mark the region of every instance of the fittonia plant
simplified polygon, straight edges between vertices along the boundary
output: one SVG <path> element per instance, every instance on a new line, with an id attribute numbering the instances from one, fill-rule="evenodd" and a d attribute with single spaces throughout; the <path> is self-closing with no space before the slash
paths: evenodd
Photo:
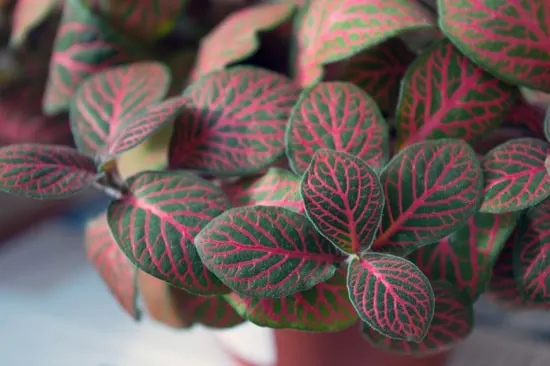
<path id="1" fill-rule="evenodd" d="M 265 327 L 335 332 L 361 322 L 365 339 L 376 346 L 407 354 L 424 354 L 446 350 L 467 337 L 473 327 L 473 303 L 485 292 L 506 304 L 547 309 L 550 303 L 550 180 L 545 163 L 550 155 L 550 117 L 544 122 L 544 111 L 526 102 L 518 89 L 550 93 L 550 1 L 439 0 L 436 13 L 411 0 L 332 0 L 271 2 L 234 12 L 204 38 L 182 93 L 173 93 L 172 76 L 181 71 L 154 58 L 144 61 L 125 51 L 126 43 L 105 24 L 122 10 L 101 6 L 95 14 L 80 0 L 67 0 L 51 64 L 50 83 L 44 98 L 45 111 L 68 110 L 77 149 L 48 145 L 11 145 L 0 150 L 0 190 L 39 199 L 62 198 L 93 186 L 113 197 L 107 212 L 90 223 L 87 233 L 87 253 L 122 306 L 136 319 L 141 315 L 135 300 L 141 294 L 154 318 L 179 328 L 198 323 L 213 327 L 229 327 L 246 320 Z M 291 43 L 291 77 L 251 63 L 261 44 L 259 30 Z M 153 155 L 151 142 L 163 132 L 167 137 L 152 162 L 144 159 L 131 174 L 123 174 L 125 157 L 140 150 L 143 158 Z M 171 22 L 167 1 L 149 1 L 168 11 L 155 13 L 136 5 L 132 10 L 155 26 Z M 155 292 L 175 314 L 169 319 L 151 309 L 147 300 Z M 421 49 L 410 48 L 411 32 L 431 41 Z M 132 13 L 122 28 L 136 26 Z M 156 35 L 136 32 L 151 41 Z"/>

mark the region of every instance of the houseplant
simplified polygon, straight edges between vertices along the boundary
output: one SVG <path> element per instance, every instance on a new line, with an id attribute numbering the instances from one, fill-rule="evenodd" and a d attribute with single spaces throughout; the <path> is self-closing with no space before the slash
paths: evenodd
<path id="1" fill-rule="evenodd" d="M 118 12 L 94 10 L 98 3 L 66 0 L 43 105 L 48 114 L 68 110 L 76 148 L 21 143 L 0 149 L 0 190 L 39 199 L 64 198 L 93 186 L 113 198 L 107 212 L 88 225 L 86 250 L 123 308 L 138 320 L 137 295 L 143 296 L 150 316 L 180 329 L 198 323 L 223 329 L 247 321 L 276 330 L 281 348 L 278 365 L 318 365 L 319 359 L 354 366 L 368 359 L 379 365 L 443 364 L 445 352 L 469 336 L 473 326 L 473 304 L 484 292 L 509 305 L 535 308 L 548 307 L 548 230 L 545 225 L 550 212 L 550 179 L 544 162 L 550 154 L 549 128 L 544 121 L 544 110 L 525 101 L 524 92 L 550 93 L 550 46 L 545 41 L 550 2 L 439 0 L 437 11 L 410 0 L 283 1 L 244 8 L 233 13 L 203 38 L 181 94 L 171 80 L 178 67 L 169 68 L 160 59 L 125 52 L 136 45 L 107 24 Z M 290 42 L 290 72 L 267 70 L 258 32 L 274 50 L 283 41 Z M 412 35 L 428 40 L 416 48 L 406 41 Z M 358 322 L 365 338 L 359 342 Z"/>

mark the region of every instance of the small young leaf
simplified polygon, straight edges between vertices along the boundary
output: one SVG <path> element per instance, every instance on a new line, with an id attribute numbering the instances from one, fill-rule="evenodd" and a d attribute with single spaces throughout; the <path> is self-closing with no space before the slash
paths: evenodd
<path id="1" fill-rule="evenodd" d="M 362 160 L 347 153 L 321 149 L 316 152 L 308 170 L 304 174 L 301 184 L 301 193 L 307 215 L 317 230 L 337 247 L 345 253 L 352 254 L 359 254 L 369 249 L 374 239 L 381 221 L 384 202 L 381 185 L 375 171 Z"/>
<path id="2" fill-rule="evenodd" d="M 550 179 L 545 167 L 545 159 L 550 153 L 550 145 L 546 142 L 533 138 L 521 138 L 511 140 L 493 149 L 483 158 L 482 162 L 484 181 L 483 200 L 479 211 L 491 213 L 495 213 L 519 211 L 535 205 L 550 196 Z"/>
<path id="3" fill-rule="evenodd" d="M 300 97 L 292 112 L 286 134 L 286 150 L 290 165 L 294 172 L 301 175 L 307 170 L 315 152 L 323 148 L 350 153 L 364 160 L 375 169 L 381 168 L 387 162 L 389 152 L 388 127 L 374 101 L 358 87 L 350 83 L 338 82 L 323 82 L 303 92 Z"/>
<path id="4" fill-rule="evenodd" d="M 550 91 L 550 45 L 547 26 L 550 19 L 550 2 L 546 0 L 538 1 L 450 0 L 439 0 L 439 24 L 443 32 L 459 49 L 476 63 L 499 78 L 512 84 L 521 85 L 539 90 Z"/>
<path id="5" fill-rule="evenodd" d="M 222 188 L 226 194 L 231 200 L 234 206 L 238 207 L 258 205 L 269 206 L 284 207 L 300 213 L 304 213 L 304 208 L 303 201 L 300 195 L 300 178 L 294 174 L 286 170 L 278 168 L 270 168 L 263 176 L 255 177 L 243 178 L 233 183 L 223 185 Z"/>
<path id="6" fill-rule="evenodd" d="M 439 281 L 433 283 L 433 288 L 435 300 L 434 316 L 427 334 L 425 338 L 419 343 L 412 341 L 392 339 L 384 336 L 364 323 L 362 327 L 364 335 L 369 342 L 376 347 L 390 351 L 394 353 L 419 356 L 424 356 L 449 350 L 464 340 L 471 334 L 474 323 L 474 312 L 472 304 L 469 298 L 463 294 L 461 294 L 452 286 L 448 283 Z"/>
<path id="7" fill-rule="evenodd" d="M 297 20 L 297 39 L 296 78 L 300 85 L 305 87 L 314 85 L 321 80 L 323 72 L 323 65 L 348 58 L 366 49 L 396 36 L 405 31 L 434 26 L 434 20 L 424 9 L 410 0 L 311 0 L 305 11 L 300 14 Z"/>
<path id="8" fill-rule="evenodd" d="M 212 72 L 221 70 L 228 66 L 251 56 L 259 47 L 258 33 L 270 30 L 277 27 L 291 16 L 295 8 L 291 1 L 290 2 L 270 3 L 257 4 L 232 13 L 207 35 L 202 39 L 197 61 L 191 76 L 193 80 Z"/>
<path id="9" fill-rule="evenodd" d="M 92 185 L 97 173 L 93 160 L 68 147 L 53 145 L 19 144 L 4 147 L 0 149 L 0 190 L 7 193 L 21 195 L 36 199 L 52 199 L 63 198 L 77 193 Z"/>
<path id="10" fill-rule="evenodd" d="M 71 105 L 70 114 L 71 126 L 76 144 L 82 153 L 93 156 L 104 147 L 110 148 L 113 144 L 113 139 L 125 124 L 143 114 L 150 105 L 163 99 L 169 87 L 170 77 L 168 69 L 161 64 L 154 62 L 142 62 L 116 67 L 97 74 L 85 81 L 79 89 Z"/>
<path id="11" fill-rule="evenodd" d="M 412 263 L 402 258 L 388 254 L 376 253 L 368 253 L 360 259 L 354 259 L 350 265 L 347 280 L 350 299 L 360 318 L 372 328 L 387 337 L 415 342 L 421 342 L 427 333 L 434 314 L 434 294 L 430 283 L 424 274 Z"/>
<path id="12" fill-rule="evenodd" d="M 451 234 L 467 223 L 479 207 L 483 185 L 483 180 L 481 166 L 472 148 L 463 141 L 451 139 L 436 140 L 421 142 L 410 146 L 394 157 L 381 174 L 380 179 L 384 190 L 385 204 L 380 234 L 374 244 L 374 248 L 398 255 L 405 255 L 424 245 L 436 242 Z"/>
<path id="13" fill-rule="evenodd" d="M 112 202 L 108 210 L 108 222 L 114 237 L 123 251 L 138 268 L 177 287 L 182 288 L 192 293 L 210 295 L 216 293 L 226 293 L 230 292 L 218 279 L 203 266 L 194 244 L 194 238 L 206 224 L 231 206 L 229 201 L 217 186 L 188 172 L 141 172 L 127 180 L 128 194 L 121 199 Z"/>
<path id="14" fill-rule="evenodd" d="M 140 320 L 141 314 L 138 308 L 137 301 L 138 294 L 137 279 L 137 269 L 129 260 L 117 245 L 111 234 L 107 221 L 106 215 L 103 214 L 87 223 L 85 234 L 85 247 L 87 256 L 113 295 L 124 310 L 136 320 Z"/>
<path id="15" fill-rule="evenodd" d="M 398 135 L 398 145 L 402 147 L 428 139 L 455 138 L 470 142 L 475 140 L 498 126 L 512 107 L 517 95 L 517 89 L 495 78 L 476 65 L 463 55 L 447 40 L 443 40 L 426 50 L 410 67 L 404 79 L 399 101 L 396 120 Z"/>
<path id="16" fill-rule="evenodd" d="M 211 221 L 196 237 L 196 246 L 204 265 L 214 273 L 230 288 L 242 295 L 258 297 L 277 298 L 288 296 L 298 292 L 305 291 L 333 276 L 336 270 L 336 263 L 344 259 L 328 241 L 318 234 L 305 216 L 284 208 L 263 206 L 233 208 Z"/>
<path id="17" fill-rule="evenodd" d="M 288 78 L 270 71 L 254 67 L 235 67 L 230 69 L 212 73 L 198 80 L 185 90 L 184 96 L 190 100 L 189 106 L 175 122 L 175 128 L 170 148 L 170 166 L 174 168 L 193 169 L 201 171 L 217 176 L 229 176 L 253 174 L 276 162 L 284 155 L 284 138 L 286 126 L 292 108 L 298 99 L 299 91 Z"/>
<path id="18" fill-rule="evenodd" d="M 29 32 L 39 25 L 60 2 L 60 0 L 17 0 L 13 12 L 13 22 L 10 37 L 10 45 L 17 48 L 24 42 Z"/>

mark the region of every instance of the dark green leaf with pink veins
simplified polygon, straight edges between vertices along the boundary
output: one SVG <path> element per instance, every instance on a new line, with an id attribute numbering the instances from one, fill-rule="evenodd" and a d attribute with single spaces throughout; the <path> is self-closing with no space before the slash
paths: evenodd
<path id="1" fill-rule="evenodd" d="M 550 146 L 547 142 L 533 138 L 520 138 L 511 140 L 494 148 L 482 160 L 484 182 L 483 199 L 480 211 L 494 213 L 519 211 L 537 204 L 550 195 L 550 178 L 545 167 L 545 159 L 550 153 Z"/>
<path id="2" fill-rule="evenodd" d="M 46 114 L 57 114 L 68 109 L 76 91 L 83 81 L 92 75 L 113 66 L 129 62 L 132 58 L 130 48 L 127 41 L 110 28 L 106 21 L 88 9 L 82 0 L 66 0 L 60 25 L 58 29 L 51 58 L 48 81 L 43 101 L 43 108 Z"/>
<path id="3" fill-rule="evenodd" d="M 242 178 L 235 182 L 222 185 L 222 189 L 231 200 L 234 206 L 238 207 L 258 205 L 284 207 L 300 213 L 304 213 L 304 207 L 302 198 L 300 195 L 300 178 L 291 172 L 280 168 L 270 168 L 265 174 L 259 177 L 252 177 Z"/>
<path id="4" fill-rule="evenodd" d="M 81 152 L 91 156 L 107 154 L 113 147 L 113 143 L 121 143 L 114 140 L 117 134 L 121 133 L 121 129 L 147 111 L 151 104 L 158 102 L 166 96 L 170 82 L 169 70 L 161 64 L 156 62 L 141 62 L 128 65 L 116 67 L 97 74 L 85 81 L 79 89 L 71 105 L 70 114 L 71 126 L 76 144 Z M 100 163 L 104 163 L 107 156 L 96 156 Z"/>
<path id="5" fill-rule="evenodd" d="M 512 107 L 517 94 L 517 89 L 495 78 L 476 65 L 463 55 L 446 39 L 432 46 L 416 59 L 409 69 L 404 79 L 397 111 L 396 121 L 398 133 L 398 143 L 401 147 L 428 139 L 451 138 L 458 138 L 469 142 L 475 140 L 498 126 Z"/>
<path id="6" fill-rule="evenodd" d="M 350 302 L 346 282 L 346 273 L 344 268 L 340 268 L 333 277 L 326 281 L 318 284 L 310 290 L 299 292 L 279 299 L 250 297 L 233 293 L 226 296 L 230 304 L 245 318 L 255 324 L 267 327 L 293 329 L 311 331 L 336 331 L 344 329 L 357 323 L 358 315 Z"/>
<path id="7" fill-rule="evenodd" d="M 448 282 L 437 281 L 432 283 L 435 300 L 435 306 L 433 319 L 426 337 L 419 343 L 412 341 L 392 339 L 385 337 L 364 323 L 362 327 L 364 335 L 369 342 L 376 347 L 390 351 L 394 353 L 419 356 L 423 356 L 437 353 L 449 350 L 464 340 L 471 334 L 474 323 L 474 312 L 472 304 L 469 298 L 461 293 Z"/>
<path id="8" fill-rule="evenodd" d="M 522 218 L 518 226 L 518 234 L 515 241 L 513 251 L 513 260 L 515 279 L 523 295 L 534 303 L 548 303 L 550 300 L 550 197 L 529 210 Z"/>
<path id="9" fill-rule="evenodd" d="M 128 192 L 123 198 L 112 202 L 108 210 L 108 220 L 112 233 L 118 244 L 131 261 L 140 269 L 175 286 L 197 294 L 227 293 L 231 291 L 217 278 L 203 266 L 194 243 L 195 237 L 204 226 L 231 206 L 229 201 L 217 186 L 207 181 L 186 172 L 169 172 L 142 172 L 128 179 L 126 183 Z"/>
<path id="10" fill-rule="evenodd" d="M 513 84 L 521 85 L 538 90 L 550 91 L 550 35 L 547 24 L 550 20 L 550 2 L 546 0 L 507 1 L 503 0 L 439 0 L 439 23 L 443 32 L 464 54 L 499 78 Z"/>
<path id="11" fill-rule="evenodd" d="M 280 298 L 311 289 L 316 284 L 326 281 L 334 275 L 338 263 L 345 259 L 331 243 L 319 234 L 305 216 L 285 208 L 262 206 L 252 206 L 232 209 L 212 220 L 200 233 L 196 238 L 196 245 L 200 256 L 205 266 L 218 276 L 226 285 L 241 295 L 257 297 Z"/>
<path id="12" fill-rule="evenodd" d="M 374 249 L 405 256 L 418 248 L 438 241 L 449 235 L 467 223 L 479 207 L 483 185 L 483 180 L 481 166 L 472 148 L 463 141 L 451 139 L 443 139 L 421 142 L 407 147 L 392 159 L 380 176 L 385 198 L 385 204 L 380 232 L 373 245 Z"/>
<path id="13" fill-rule="evenodd" d="M 321 80 L 323 72 L 323 66 L 329 63 L 345 59 L 358 53 L 363 50 L 381 43 L 408 30 L 425 28 L 434 26 L 434 19 L 427 11 L 411 0 L 317 0 L 310 2 L 307 8 L 297 19 L 295 72 L 298 83 L 303 87 L 313 85 Z"/>
<path id="14" fill-rule="evenodd" d="M 388 128 L 386 123 L 374 101 L 363 91 L 358 87 L 348 82 L 324 82 L 302 92 L 300 99 L 294 108 L 291 116 L 286 134 L 286 150 L 290 165 L 294 172 L 300 175 L 307 170 L 315 152 L 323 148 L 344 152 L 357 156 L 378 170 L 388 161 L 389 147 Z"/>
<path id="15" fill-rule="evenodd" d="M 513 213 L 495 214 L 477 213 L 469 219 L 467 224 L 439 242 L 423 247 L 412 253 L 409 257 L 431 280 L 445 280 L 453 284 L 463 293 L 474 301 L 486 290 L 490 280 L 494 264 L 506 241 L 516 226 L 517 214 Z"/>
<path id="16" fill-rule="evenodd" d="M 383 253 L 368 253 L 359 259 L 354 259 L 350 265 L 347 280 L 350 299 L 362 321 L 366 323 L 373 329 L 382 335 L 390 338 L 417 342 L 421 342 L 427 333 L 434 314 L 434 294 L 430 283 L 424 274 L 412 263 L 403 258 Z"/>
<path id="17" fill-rule="evenodd" d="M 284 138 L 286 126 L 292 109 L 299 96 L 299 90 L 287 77 L 256 67 L 235 67 L 230 69 L 211 73 L 201 78 L 188 87 L 183 95 L 190 100 L 189 106 L 176 121 L 169 154 L 170 166 L 174 168 L 194 169 L 218 176 L 229 176 L 253 174 L 278 161 L 284 154 Z"/>
<path id="18" fill-rule="evenodd" d="M 73 149 L 65 146 L 29 144 L 19 144 L 4 147 L 0 149 L 0 191 L 12 194 L 38 199 L 50 199 L 63 198 L 77 193 L 91 186 L 95 180 L 97 172 L 93 160 Z"/>
<path id="19" fill-rule="evenodd" d="M 375 171 L 361 159 L 347 153 L 331 150 L 321 149 L 316 152 L 309 168 L 303 176 L 301 184 L 301 191 L 307 216 L 319 232 L 346 254 L 359 254 L 369 249 L 374 239 L 381 221 L 384 199 L 382 188 L 378 177 Z"/>

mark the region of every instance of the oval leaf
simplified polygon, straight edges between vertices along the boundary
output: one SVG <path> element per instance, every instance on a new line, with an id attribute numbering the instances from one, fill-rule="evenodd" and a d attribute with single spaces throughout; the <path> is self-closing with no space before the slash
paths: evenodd
<path id="1" fill-rule="evenodd" d="M 141 319 L 141 313 L 138 308 L 137 301 L 138 294 L 137 279 L 137 269 L 129 260 L 117 245 L 109 229 L 105 213 L 87 223 L 85 231 L 85 248 L 87 257 L 92 263 L 95 269 L 101 277 L 108 288 L 123 309 L 136 320 Z"/>
<path id="2" fill-rule="evenodd" d="M 102 148 L 111 146 L 117 133 L 129 120 L 134 119 L 146 111 L 150 104 L 157 102 L 163 99 L 169 87 L 170 77 L 168 69 L 158 62 L 142 62 L 116 67 L 95 75 L 83 83 L 79 89 L 71 106 L 70 113 L 71 126 L 76 144 L 81 152 L 93 156 Z"/>
<path id="3" fill-rule="evenodd" d="M 243 178 L 234 183 L 222 185 L 222 188 L 231 200 L 234 206 L 239 207 L 256 205 L 269 206 L 284 207 L 300 213 L 304 213 L 304 208 L 303 201 L 300 195 L 300 178 L 294 174 L 286 170 L 278 168 L 270 168 L 265 175 L 258 177 Z"/>
<path id="4" fill-rule="evenodd" d="M 229 287 L 240 294 L 256 297 L 279 298 L 310 289 L 318 283 L 326 281 L 333 276 L 336 270 L 335 263 L 344 260 L 332 245 L 317 233 L 305 216 L 284 208 L 261 206 L 254 206 L 232 209 L 219 216 L 207 225 L 196 238 L 196 245 L 203 263 Z"/>
<path id="5" fill-rule="evenodd" d="M 440 27 L 445 34 L 464 54 L 499 78 L 513 84 L 521 85 L 540 90 L 550 91 L 550 43 L 548 37 L 548 23 L 550 19 L 550 2 L 545 0 L 541 1 L 505 1 L 483 0 L 439 0 Z"/>
<path id="6" fill-rule="evenodd" d="M 298 16 L 297 37 L 296 78 L 300 85 L 304 87 L 313 85 L 321 80 L 323 72 L 323 65 L 345 59 L 408 30 L 430 27 L 434 25 L 432 17 L 422 8 L 411 0 L 318 0 L 310 2 L 305 11 Z"/>
<path id="7" fill-rule="evenodd" d="M 294 6 L 291 2 L 267 3 L 248 7 L 232 13 L 207 35 L 202 39 L 195 67 L 191 74 L 192 79 L 196 79 L 209 73 L 221 70 L 232 64 L 245 59 L 258 50 L 260 42 L 257 35 L 261 32 L 274 29 L 286 20 L 293 14 Z"/>
<path id="8" fill-rule="evenodd" d="M 39 25 L 49 14 L 59 2 L 59 0 L 17 0 L 13 12 L 12 27 L 10 35 L 10 45 L 16 47 L 20 46 L 25 40 L 29 32 Z"/>
<path id="9" fill-rule="evenodd" d="M 345 253 L 352 254 L 358 254 L 369 249 L 374 239 L 381 221 L 384 202 L 381 185 L 375 171 L 360 159 L 346 153 L 323 149 L 316 152 L 309 168 L 303 176 L 301 184 L 301 193 L 307 215 L 317 230 L 337 247 Z"/>
<path id="10" fill-rule="evenodd" d="M 315 152 L 323 148 L 344 152 L 354 155 L 364 160 L 375 169 L 382 167 L 387 161 L 389 152 L 388 127 L 374 101 L 358 87 L 350 83 L 336 82 L 324 82 L 303 92 L 291 115 L 286 135 L 286 150 L 290 165 L 294 172 L 301 175 L 307 170 Z"/>
<path id="11" fill-rule="evenodd" d="M 184 97 L 191 99 L 188 107 L 176 122 L 170 149 L 170 167 L 199 170 L 217 176 L 229 176 L 253 174 L 276 162 L 284 155 L 284 138 L 286 126 L 291 110 L 298 98 L 299 91 L 288 78 L 273 72 L 254 67 L 236 67 L 231 69 L 212 73 L 195 82 L 185 90 Z"/>
<path id="12" fill-rule="evenodd" d="M 77 193 L 91 186 L 95 180 L 96 170 L 93 160 L 68 147 L 53 145 L 19 144 L 0 148 L 0 190 L 7 193 L 20 195 L 36 199 L 54 199 L 63 198 Z"/>
<path id="13" fill-rule="evenodd" d="M 471 334 L 474 323 L 474 311 L 471 303 L 468 297 L 460 294 L 457 290 L 447 283 L 443 282 L 434 282 L 433 287 L 435 302 L 434 316 L 431 323 L 430 328 L 424 340 L 419 343 L 405 340 L 398 340 L 385 337 L 375 330 L 363 323 L 362 329 L 364 335 L 369 342 L 376 347 L 390 351 L 394 353 L 419 356 L 424 356 L 449 350 L 466 339 Z"/>
<path id="14" fill-rule="evenodd" d="M 404 79 L 397 111 L 396 121 L 398 134 L 398 145 L 402 147 L 428 139 L 455 138 L 470 142 L 477 139 L 498 126 L 512 107 L 517 93 L 514 87 L 498 80 L 476 65 L 463 55 L 447 40 L 443 40 L 426 50 L 410 67 Z"/>
<path id="15" fill-rule="evenodd" d="M 469 145 L 462 141 L 449 139 L 427 141 L 411 145 L 394 157 L 382 173 L 380 179 L 384 190 L 385 204 L 380 234 L 374 244 L 374 248 L 400 255 L 405 255 L 420 247 L 440 240 L 465 225 L 478 209 L 483 185 L 481 166 L 474 152 Z"/>
<path id="16" fill-rule="evenodd" d="M 234 293 L 226 295 L 230 304 L 246 319 L 257 325 L 264 327 L 313 331 L 336 331 L 345 329 L 357 322 L 358 316 L 350 302 L 346 285 L 345 270 L 339 269 L 334 276 L 325 282 L 320 283 L 309 290 L 278 299 L 248 297 Z"/>
<path id="17" fill-rule="evenodd" d="M 402 258 L 391 255 L 379 253 L 368 253 L 362 259 L 354 259 L 350 265 L 347 280 L 350 299 L 360 318 L 372 328 L 382 335 L 387 337 L 415 342 L 421 342 L 427 333 L 434 314 L 434 295 L 430 283 L 424 274 L 412 263 Z"/>
<path id="18" fill-rule="evenodd" d="M 108 222 L 114 237 L 123 251 L 138 268 L 177 287 L 199 294 L 226 293 L 230 291 L 218 279 L 203 266 L 194 244 L 194 238 L 207 223 L 230 207 L 230 203 L 221 190 L 209 182 L 191 174 L 183 172 L 143 172 L 127 179 L 128 194 L 121 199 L 112 202 L 108 210 Z"/>
<path id="19" fill-rule="evenodd" d="M 550 145 L 542 140 L 531 138 L 520 138 L 511 140 L 493 149 L 483 158 L 482 162 L 484 181 L 483 199 L 480 211 L 492 213 L 519 211 L 535 205 L 550 196 L 550 178 L 545 167 L 545 159 L 550 153 Z"/>

